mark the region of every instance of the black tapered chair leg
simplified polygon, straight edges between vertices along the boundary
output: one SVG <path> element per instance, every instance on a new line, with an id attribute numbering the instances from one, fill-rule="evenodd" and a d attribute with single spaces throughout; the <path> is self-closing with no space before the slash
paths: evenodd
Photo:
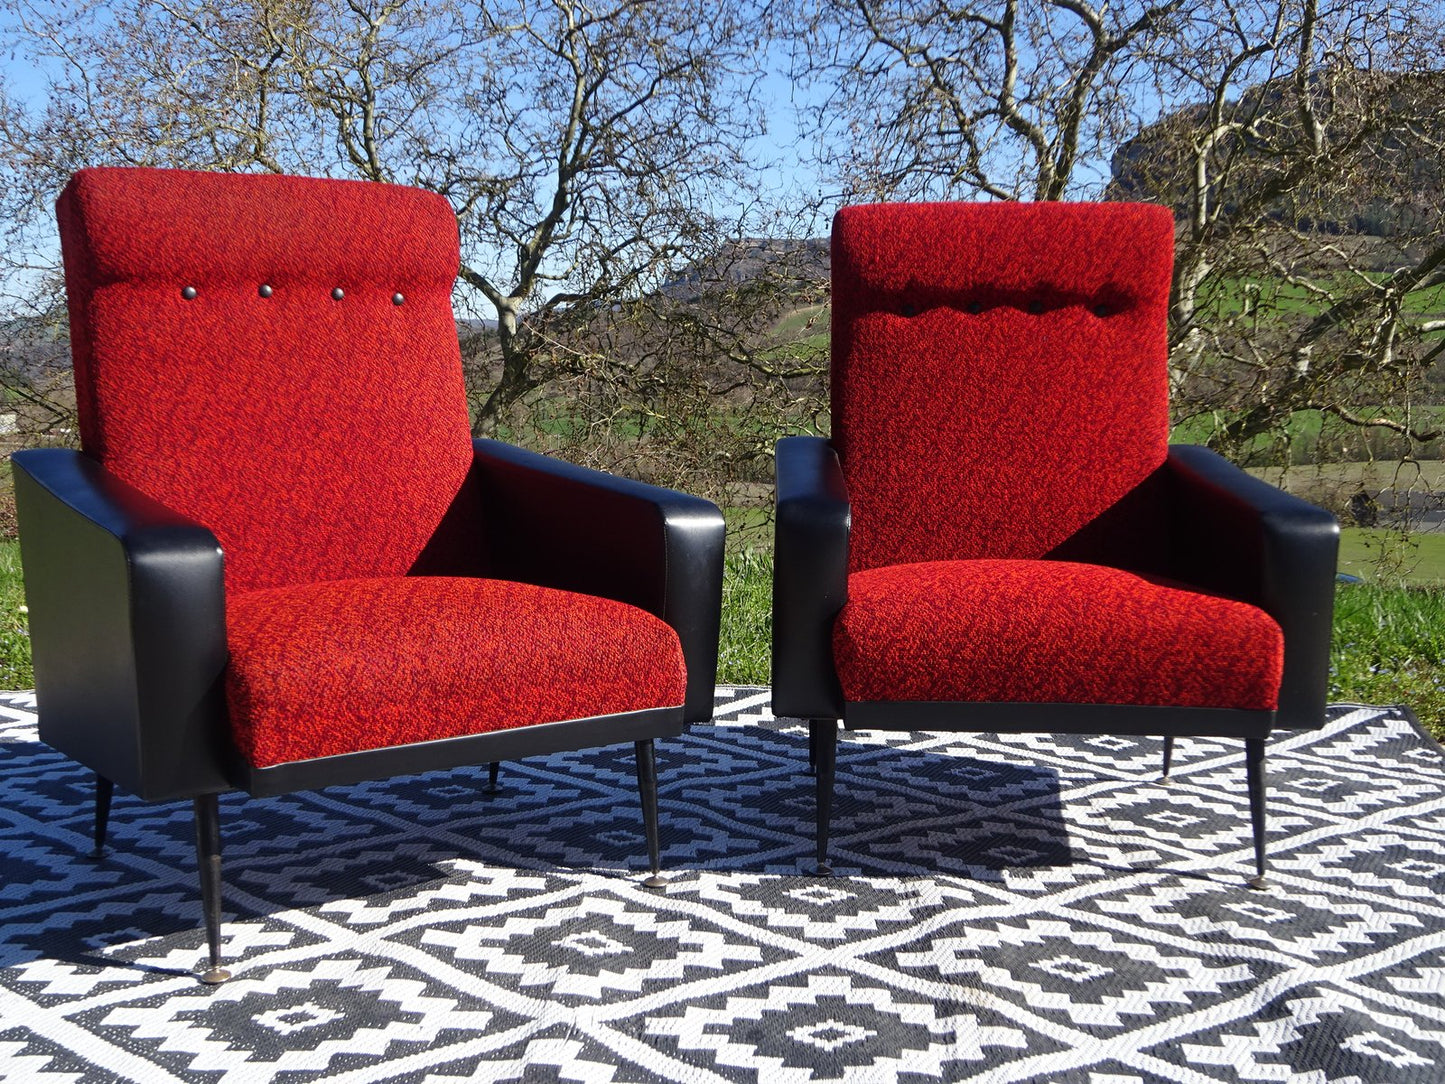
<path id="1" fill-rule="evenodd" d="M 827 861 L 831 812 L 833 797 L 836 762 L 837 722 L 833 719 L 815 720 L 809 721 L 810 735 L 810 748 L 814 751 L 816 776 L 815 781 L 817 849 L 817 873 L 821 876 L 831 875 L 832 871 Z"/>
<path id="2" fill-rule="evenodd" d="M 809 731 L 808 754 L 808 770 L 810 774 L 816 773 L 817 761 L 817 753 L 818 739 L 817 734 L 810 721 Z"/>
<path id="3" fill-rule="evenodd" d="M 207 794 L 194 798 L 197 856 L 200 873 L 202 900 L 209 955 L 209 968 L 201 974 L 201 981 L 213 985 L 223 983 L 231 977 L 230 972 L 221 966 L 221 849 L 218 800 L 217 794 Z"/>
<path id="4" fill-rule="evenodd" d="M 113 798 L 114 784 L 110 779 L 98 774 L 95 777 L 94 842 L 93 857 L 98 859 L 103 857 L 107 835 L 108 821 Z"/>
<path id="5" fill-rule="evenodd" d="M 1172 759 L 1174 744 L 1174 737 L 1172 736 L 1165 736 L 1163 740 L 1163 760 L 1161 782 L 1166 783 L 1169 781 Z"/>
<path id="6" fill-rule="evenodd" d="M 491 762 L 489 765 L 489 771 L 488 790 L 494 792 L 498 789 L 499 762 Z"/>
<path id="7" fill-rule="evenodd" d="M 1264 762 L 1265 742 L 1263 738 L 1246 739 L 1246 765 L 1255 854 L 1256 876 L 1248 882 L 1251 888 L 1261 889 L 1266 888 L 1265 867 L 1265 813 Z"/>
<path id="8" fill-rule="evenodd" d="M 654 746 L 652 738 L 635 742 L 636 772 L 641 800 L 651 875 L 642 882 L 644 888 L 664 888 L 667 882 L 660 874 L 660 844 L 657 781 Z"/>

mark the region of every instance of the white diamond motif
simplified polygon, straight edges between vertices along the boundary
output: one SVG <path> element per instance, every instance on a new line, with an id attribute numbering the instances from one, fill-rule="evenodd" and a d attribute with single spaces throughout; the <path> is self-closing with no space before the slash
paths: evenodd
<path id="1" fill-rule="evenodd" d="M 589 957 L 602 957 L 628 954 L 634 951 L 630 946 L 595 931 L 569 935 L 552 942 L 559 947 L 569 949 Z"/>
<path id="2" fill-rule="evenodd" d="M 1261 904 L 1252 903 L 1224 904 L 1224 909 L 1258 922 L 1267 923 L 1276 923 L 1294 917 L 1291 912 Z"/>
<path id="3" fill-rule="evenodd" d="M 804 902 L 820 906 L 826 906 L 854 898 L 854 894 L 840 889 L 816 885 L 805 888 L 791 890 L 785 894 L 789 897 Z"/>
<path id="4" fill-rule="evenodd" d="M 722 973 L 730 964 L 758 962 L 762 957 L 757 945 L 734 942 L 719 934 L 694 928 L 686 921 L 661 919 L 658 915 L 630 907 L 620 899 L 592 896 L 549 908 L 542 916 L 516 914 L 495 925 L 468 924 L 462 930 L 426 929 L 421 943 L 443 949 L 456 961 L 480 961 L 488 975 L 515 975 L 523 987 L 545 986 L 556 993 L 598 999 L 613 991 L 638 993 L 648 981 L 681 979 L 690 968 Z M 536 943 L 551 930 L 572 926 L 591 919 L 597 924 L 584 934 L 595 944 L 615 941 L 595 927 L 606 924 L 620 931 L 634 930 L 669 947 L 667 956 L 628 964 L 635 952 L 609 958 L 615 961 L 592 971 L 575 969 L 567 958 L 560 959 L 538 952 Z"/>
<path id="5" fill-rule="evenodd" d="M 1120 751 L 1134 747 L 1139 743 L 1116 735 L 1101 735 L 1086 739 L 1086 743 L 1095 747 L 1111 751 Z"/>
<path id="6" fill-rule="evenodd" d="M 1424 1058 L 1377 1032 L 1372 1031 L 1349 1036 L 1341 1045 L 1343 1049 L 1377 1058 L 1396 1068 L 1428 1067 L 1434 1063 L 1428 1059 Z"/>
<path id="7" fill-rule="evenodd" d="M 829 1019 L 812 1025 L 802 1025 L 789 1031 L 788 1036 L 799 1042 L 813 1046 L 828 1052 L 832 1052 L 844 1046 L 876 1037 L 877 1033 L 863 1028 Z"/>
<path id="8" fill-rule="evenodd" d="M 650 1016 L 643 1022 L 648 1033 L 673 1037 L 682 1049 L 712 1051 L 720 1065 L 762 1071 L 769 1084 L 807 1084 L 815 1079 L 812 1069 L 787 1066 L 775 1058 L 760 1055 L 756 1043 L 748 1040 L 740 1022 L 760 1021 L 766 1013 L 796 1014 L 801 1007 L 816 1004 L 821 997 L 837 997 L 856 1010 L 855 1017 L 882 1021 L 892 1016 L 932 1037 L 924 1050 L 914 1046 L 897 1055 L 882 1054 L 868 1065 L 851 1065 L 843 1080 L 861 1083 L 891 1080 L 901 1072 L 942 1078 L 948 1062 L 978 1062 L 987 1059 L 986 1049 L 1023 1050 L 1028 1046 L 1025 1033 L 1017 1028 L 982 1025 L 975 1014 L 938 1015 L 931 1004 L 896 999 L 889 990 L 861 985 L 849 976 L 808 975 L 805 986 L 773 985 L 762 996 L 732 995 L 717 1010 L 689 1004 L 680 1016 Z"/>
<path id="9" fill-rule="evenodd" d="M 1090 982 L 1113 974 L 1115 970 L 1068 955 L 1062 955 L 1048 960 L 1036 962 L 1032 966 L 1049 974 L 1080 984 Z"/>

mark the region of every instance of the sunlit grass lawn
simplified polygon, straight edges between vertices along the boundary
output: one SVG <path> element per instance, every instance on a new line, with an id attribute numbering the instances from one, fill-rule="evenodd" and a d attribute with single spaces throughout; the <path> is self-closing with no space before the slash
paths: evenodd
<path id="1" fill-rule="evenodd" d="M 24 594 L 20 564 L 18 542 L 0 542 L 0 689 L 8 690 L 27 689 L 33 686 L 33 679 L 27 615 L 24 609 Z"/>
<path id="2" fill-rule="evenodd" d="M 1366 581 L 1398 586 L 1404 585 L 1445 590 L 1445 532 L 1419 532 L 1402 536 L 1400 532 L 1377 529 L 1346 528 L 1342 531 L 1339 566 L 1340 572 L 1359 577 Z"/>
<path id="3" fill-rule="evenodd" d="M 1438 586 L 1341 585 L 1336 594 L 1329 698 L 1333 701 L 1407 705 L 1436 737 L 1445 740 L 1445 591 Z"/>
<path id="4" fill-rule="evenodd" d="M 1312 317 L 1321 313 L 1324 303 L 1320 295 L 1302 284 L 1255 276 L 1215 278 L 1201 299 L 1206 303 L 1217 304 L 1222 314 L 1234 316 L 1243 312 L 1247 303 L 1253 303 L 1264 314 L 1278 313 Z M 1408 292 L 1403 301 L 1403 311 L 1410 314 L 1432 314 L 1445 309 L 1445 286 L 1428 286 Z M 1349 288 L 1354 284 L 1348 276 L 1333 284 L 1337 288 Z M 1388 276 L 1382 273 L 1373 273 L 1367 276 L 1377 283 L 1383 283 Z"/>
<path id="5" fill-rule="evenodd" d="M 1330 436 L 1331 446 L 1342 444 L 1348 447 L 1370 447 L 1370 441 L 1362 431 L 1325 417 L 1319 410 L 1298 410 L 1291 413 L 1283 429 L 1291 449 L 1291 461 L 1298 469 L 1317 463 L 1317 453 L 1322 437 Z M 1381 416 L 1422 429 L 1434 429 L 1445 423 L 1445 404 L 1414 405 L 1408 413 L 1398 408 L 1373 405 L 1360 409 L 1373 416 Z M 1207 444 L 1228 418 L 1198 415 L 1179 422 L 1171 428 L 1171 442 Z M 1265 456 L 1260 462 L 1274 462 L 1278 453 L 1277 440 L 1281 433 L 1259 434 L 1241 450 L 1241 454 Z M 1330 463 L 1316 470 L 1328 471 L 1338 469 L 1347 475 L 1365 469 L 1374 472 L 1396 468 L 1399 463 L 1382 454 L 1374 463 L 1355 462 Z M 1255 462 L 1252 457 L 1241 462 Z"/>

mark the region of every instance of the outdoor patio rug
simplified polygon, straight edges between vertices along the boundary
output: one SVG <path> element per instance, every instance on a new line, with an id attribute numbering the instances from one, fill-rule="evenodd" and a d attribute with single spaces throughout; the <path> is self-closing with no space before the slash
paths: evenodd
<path id="1" fill-rule="evenodd" d="M 1296 1081 L 1312 1083 L 1440 1081 L 1445 1060 L 1445 759 L 1402 711 L 1338 706 L 1323 732 L 1277 734 L 1269 749 L 1271 888 L 1249 891 L 1250 849 L 1241 742 L 1180 740 L 1172 785 L 1157 785 L 1160 743 L 1146 738 L 895 734 L 845 738 L 840 745 L 834 879 L 809 876 L 813 804 L 803 728 L 767 715 L 767 690 L 721 688 L 716 723 L 659 746 L 667 890 L 649 893 L 636 882 L 644 853 L 630 745 L 504 765 L 500 792 L 487 794 L 484 767 L 262 800 L 223 798 L 229 984 L 207 989 L 189 974 L 203 951 L 189 802 L 155 806 L 117 795 L 110 857 L 89 860 L 89 776 L 35 740 L 32 696 L 0 695 L 0 1080 L 81 1084 L 109 1080 L 240 1082 L 682 1081 L 941 1080 L 1085 1082 Z"/>

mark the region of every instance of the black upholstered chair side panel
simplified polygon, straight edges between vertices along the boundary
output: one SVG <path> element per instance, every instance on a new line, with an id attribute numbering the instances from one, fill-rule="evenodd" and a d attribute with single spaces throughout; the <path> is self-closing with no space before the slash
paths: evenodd
<path id="1" fill-rule="evenodd" d="M 213 534 L 115 478 L 88 456 L 62 448 L 16 452 L 12 458 L 42 739 L 95 770 L 98 774 L 149 801 L 188 798 L 231 788 L 225 770 L 229 737 L 221 680 L 227 658 L 221 550 Z"/>
<path id="2" fill-rule="evenodd" d="M 474 441 L 488 527 L 487 547 L 493 576 L 610 598 L 640 607 L 668 622 L 679 636 L 688 668 L 684 720 L 701 721 L 711 718 L 717 666 L 717 633 L 721 610 L 724 522 L 718 507 L 701 498 L 584 468 L 491 440 Z"/>
<path id="3" fill-rule="evenodd" d="M 1324 723 L 1340 525 L 1330 513 L 1264 482 L 1202 446 L 1173 445 L 1167 463 L 1172 483 L 1171 534 L 1174 575 L 1186 583 L 1254 603 L 1278 621 L 1284 633 L 1285 656 L 1276 726 L 1315 729 Z"/>
<path id="4" fill-rule="evenodd" d="M 817 437 L 788 437 L 776 442 L 776 501 L 772 673 L 773 711 L 780 716 L 841 719 L 846 711 L 833 660 L 832 625 L 847 600 L 848 548 L 851 519 L 846 486 L 836 452 L 825 438 Z"/>

